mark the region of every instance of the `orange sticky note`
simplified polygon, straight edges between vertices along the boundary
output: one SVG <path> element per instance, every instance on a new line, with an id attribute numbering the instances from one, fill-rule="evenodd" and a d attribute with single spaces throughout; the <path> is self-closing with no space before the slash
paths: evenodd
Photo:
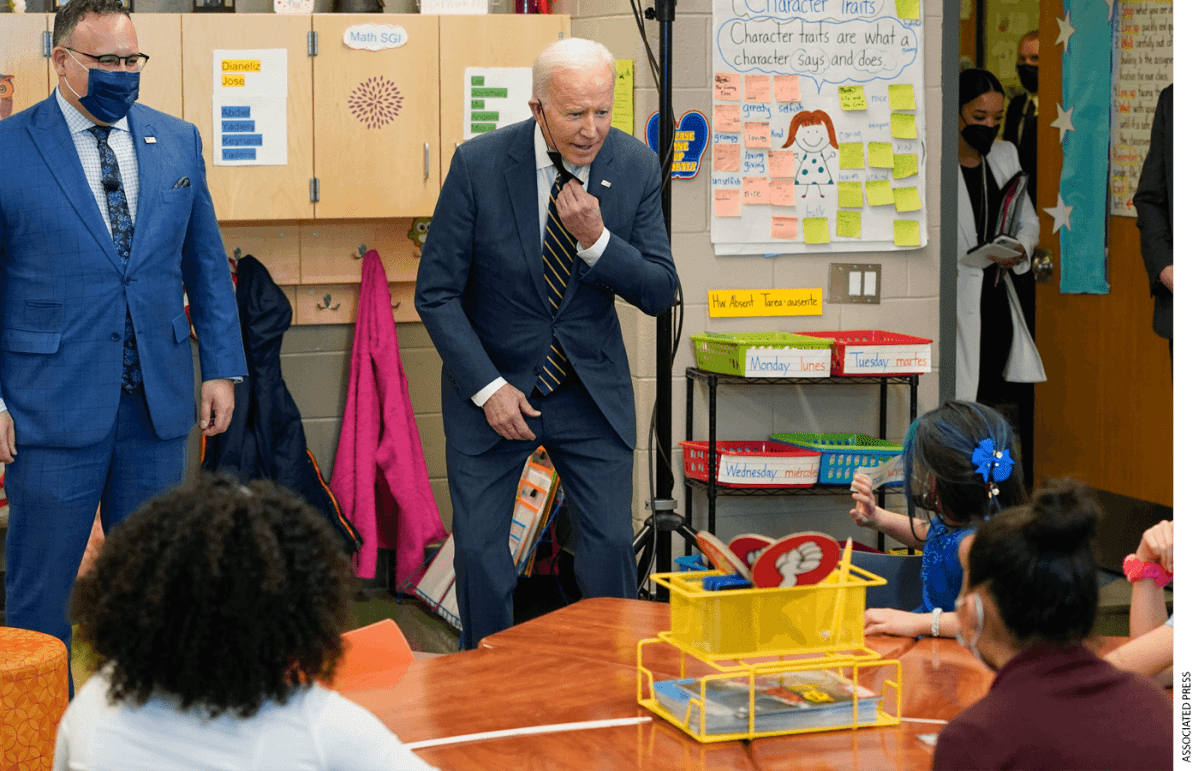
<path id="1" fill-rule="evenodd" d="M 885 179 L 880 180 L 869 180 L 865 182 L 865 186 L 867 202 L 871 206 L 882 206 L 889 205 L 894 203 L 894 196 L 889 181 Z"/>
<path id="2" fill-rule="evenodd" d="M 861 234 L 861 212 L 857 211 L 846 211 L 842 210 L 837 212 L 836 229 L 837 237 L 860 238 Z"/>
<path id="3" fill-rule="evenodd" d="M 804 218 L 803 226 L 804 230 L 804 242 L 807 244 L 825 244 L 830 242 L 830 238 L 827 218 L 821 217 L 815 218 Z"/>
<path id="4" fill-rule="evenodd" d="M 801 100 L 801 90 L 797 75 L 774 75 L 773 78 L 775 100 L 779 102 L 796 102 Z"/>
<path id="5" fill-rule="evenodd" d="M 770 94 L 770 75 L 751 74 L 745 76 L 745 101 L 750 102 L 767 102 L 771 101 Z"/>
<path id="6" fill-rule="evenodd" d="M 770 147 L 770 124 L 767 122 L 746 122 L 744 125 L 744 132 L 745 144 L 747 148 L 764 149 Z"/>
<path id="7" fill-rule="evenodd" d="M 736 134 L 741 132 L 741 120 L 740 105 L 716 104 L 714 107 L 714 127 L 716 132 L 725 133 L 732 133 Z"/>
<path id="8" fill-rule="evenodd" d="M 908 113 L 893 112 L 891 115 L 891 131 L 893 137 L 903 139 L 917 139 L 917 128 L 914 114 Z"/>
<path id="9" fill-rule="evenodd" d="M 868 147 L 869 166 L 879 168 L 893 168 L 893 149 L 891 143 L 873 142 L 869 142 Z"/>
<path id="10" fill-rule="evenodd" d="M 894 166 L 893 168 L 892 177 L 896 179 L 904 178 L 918 174 L 917 158 L 916 154 L 893 154 L 893 160 Z"/>
<path id="11" fill-rule="evenodd" d="M 771 178 L 786 178 L 790 179 L 795 176 L 794 153 L 789 150 L 779 150 L 777 151 L 769 151 L 768 156 L 768 162 L 769 174 Z"/>
<path id="12" fill-rule="evenodd" d="M 714 213 L 716 217 L 737 217 L 741 216 L 741 191 L 735 188 L 718 188 L 714 190 Z"/>
<path id="13" fill-rule="evenodd" d="M 841 170 L 850 169 L 865 169 L 865 163 L 863 145 L 861 142 L 841 143 L 839 147 L 840 162 L 839 166 Z"/>
<path id="14" fill-rule="evenodd" d="M 841 208 L 859 208 L 863 206 L 863 196 L 861 183 L 854 181 L 838 181 L 838 206 Z"/>
<path id="15" fill-rule="evenodd" d="M 894 244 L 897 246 L 920 246 L 920 239 L 919 222 L 914 220 L 894 220 Z"/>
<path id="16" fill-rule="evenodd" d="M 722 172 L 736 172 L 740 170 L 740 145 L 736 144 L 723 143 L 713 145 L 714 157 L 714 170 Z"/>
<path id="17" fill-rule="evenodd" d="M 769 181 L 767 177 L 742 177 L 742 203 L 746 205 L 767 205 L 770 201 Z"/>
<path id="18" fill-rule="evenodd" d="M 867 109 L 867 100 L 862 86 L 840 86 L 838 89 L 842 111 L 850 111 L 863 110 Z"/>
<path id="19" fill-rule="evenodd" d="M 741 75 L 737 73 L 714 73 L 714 99 L 718 101 L 741 101 Z"/>
<path id="20" fill-rule="evenodd" d="M 791 178 L 785 179 L 773 179 L 769 181 L 770 197 L 770 204 L 774 206 L 784 206 L 793 207 L 795 204 L 795 184 Z"/>
<path id="21" fill-rule="evenodd" d="M 797 240 L 798 236 L 798 219 L 794 217 L 771 216 L 771 230 L 770 237 L 776 239 Z"/>
<path id="22" fill-rule="evenodd" d="M 897 212 L 919 211 L 922 207 L 922 204 L 917 187 L 901 187 L 893 189 L 893 193 Z"/>

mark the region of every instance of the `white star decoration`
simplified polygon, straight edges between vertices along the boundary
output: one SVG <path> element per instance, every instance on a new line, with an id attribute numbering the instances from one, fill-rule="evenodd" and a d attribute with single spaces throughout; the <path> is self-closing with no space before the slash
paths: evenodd
<path id="1" fill-rule="evenodd" d="M 1064 225 L 1067 230 L 1072 230 L 1070 222 L 1070 218 L 1073 207 L 1066 205 L 1059 191 L 1056 207 L 1044 208 L 1043 211 L 1054 219 L 1053 233 L 1057 233 Z"/>
<path id="2" fill-rule="evenodd" d="M 1105 0 L 1108 7 L 1108 22 L 1111 22 L 1113 13 L 1114 5 L 1114 0 Z"/>
<path id="3" fill-rule="evenodd" d="M 1059 142 L 1063 142 L 1067 131 L 1074 131 L 1076 130 L 1072 123 L 1072 117 L 1073 107 L 1065 111 L 1060 103 L 1056 105 L 1058 113 L 1058 117 L 1049 125 L 1059 129 Z"/>
<path id="4" fill-rule="evenodd" d="M 1070 16 L 1070 12 L 1067 12 L 1064 19 L 1057 19 L 1059 30 L 1059 35 L 1055 43 L 1059 43 L 1063 44 L 1063 53 L 1067 52 L 1069 38 L 1074 34 L 1075 30 L 1071 23 Z"/>

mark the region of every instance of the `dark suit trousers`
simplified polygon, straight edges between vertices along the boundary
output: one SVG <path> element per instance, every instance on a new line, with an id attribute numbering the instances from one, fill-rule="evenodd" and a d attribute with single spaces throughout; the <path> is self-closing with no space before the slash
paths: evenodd
<path id="1" fill-rule="evenodd" d="M 20 425 L 16 426 L 19 453 L 7 468 L 5 486 L 10 502 L 10 520 L 6 543 L 6 625 L 48 633 L 62 640 L 71 651 L 71 627 L 67 618 L 68 601 L 93 524 L 98 503 L 105 533 L 126 519 L 144 501 L 184 481 L 187 436 L 161 441 L 154 432 L 142 388 L 131 394 L 122 390 L 118 411 L 113 426 L 103 441 L 85 448 L 60 448 L 20 445 Z"/>
<path id="2" fill-rule="evenodd" d="M 636 597 L 631 518 L 633 453 L 614 431 L 584 387 L 576 379 L 547 396 L 534 395 L 528 398 L 541 417 L 525 418 L 537 441 L 503 441 L 481 455 L 469 456 L 447 447 L 448 474 L 452 501 L 457 599 L 466 648 L 476 648 L 481 639 L 513 625 L 513 598 L 517 577 L 509 545 L 509 531 L 520 475 L 527 458 L 539 445 L 545 447 L 570 497 L 579 539 L 575 561 L 576 580 L 584 596 Z"/>

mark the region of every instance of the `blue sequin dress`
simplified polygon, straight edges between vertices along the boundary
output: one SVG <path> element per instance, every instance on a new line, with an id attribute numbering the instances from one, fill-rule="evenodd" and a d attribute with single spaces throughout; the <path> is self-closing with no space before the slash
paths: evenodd
<path id="1" fill-rule="evenodd" d="M 968 527 L 951 529 L 938 517 L 932 517 L 923 551 L 921 574 L 923 593 L 923 604 L 913 612 L 928 613 L 938 607 L 945 611 L 954 612 L 955 601 L 960 591 L 963 571 L 958 555 L 958 549 L 963 538 L 974 532 L 976 528 Z"/>

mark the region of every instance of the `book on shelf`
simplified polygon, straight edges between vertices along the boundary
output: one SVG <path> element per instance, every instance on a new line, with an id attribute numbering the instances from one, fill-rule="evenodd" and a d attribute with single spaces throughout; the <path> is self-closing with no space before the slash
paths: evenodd
<path id="1" fill-rule="evenodd" d="M 811 670 L 798 672 L 757 676 L 754 681 L 754 731 L 761 732 L 849 726 L 853 724 L 854 686 L 851 681 L 829 670 Z M 705 733 L 712 734 L 749 732 L 750 690 L 749 677 L 707 679 Z M 701 681 L 694 678 L 654 682 L 654 691 L 659 704 L 680 721 L 684 721 L 692 733 L 701 733 Z M 858 725 L 873 724 L 877 719 L 880 696 L 859 685 L 857 689 Z"/>

